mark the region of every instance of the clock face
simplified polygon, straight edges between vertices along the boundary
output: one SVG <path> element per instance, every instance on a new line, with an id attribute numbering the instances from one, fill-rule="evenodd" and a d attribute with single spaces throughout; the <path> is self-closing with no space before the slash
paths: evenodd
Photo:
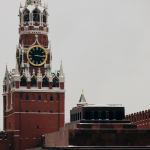
<path id="1" fill-rule="evenodd" d="M 30 64 L 34 66 L 41 66 L 46 62 L 47 58 L 47 52 L 46 51 L 43 47 L 36 45 L 32 47 L 28 50 L 27 54 L 27 58 Z"/>

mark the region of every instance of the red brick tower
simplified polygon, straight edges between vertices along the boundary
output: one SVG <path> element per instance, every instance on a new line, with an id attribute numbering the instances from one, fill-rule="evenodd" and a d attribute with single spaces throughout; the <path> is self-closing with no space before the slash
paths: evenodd
<path id="1" fill-rule="evenodd" d="M 16 51 L 16 67 L 12 71 L 8 73 L 7 66 L 3 82 L 3 110 L 4 122 L 3 127 L 5 131 L 14 131 L 14 150 L 22 150 L 41 146 L 41 136 L 44 134 L 54 132 L 59 130 L 59 128 L 64 126 L 64 122 L 65 112 L 64 110 L 65 94 L 64 84 L 65 78 L 63 71 L 62 63 L 61 61 L 60 70 L 53 72 L 52 74 L 52 55 L 50 42 L 48 39 L 48 13 L 47 11 L 48 5 L 42 7 L 41 0 L 26 0 L 25 7 L 20 4 L 19 13 L 20 24 L 19 25 L 19 44 Z"/>

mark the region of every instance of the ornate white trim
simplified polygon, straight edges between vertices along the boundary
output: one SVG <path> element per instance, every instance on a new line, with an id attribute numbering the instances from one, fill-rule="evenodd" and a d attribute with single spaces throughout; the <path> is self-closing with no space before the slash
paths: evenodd
<path id="1" fill-rule="evenodd" d="M 26 31 L 20 31 L 19 35 L 26 34 L 44 34 L 48 35 L 49 32 L 45 31 L 47 32 L 40 30 L 30 30 Z"/>

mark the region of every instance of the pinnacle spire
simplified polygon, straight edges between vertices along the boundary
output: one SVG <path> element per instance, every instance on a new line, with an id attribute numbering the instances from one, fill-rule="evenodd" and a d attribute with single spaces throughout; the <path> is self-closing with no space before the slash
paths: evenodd
<path id="1" fill-rule="evenodd" d="M 61 61 L 60 68 L 60 72 L 59 76 L 64 76 L 62 63 L 62 59 Z"/>
<path id="2" fill-rule="evenodd" d="M 20 1 L 20 8 L 22 8 L 22 5 Z"/>
<path id="3" fill-rule="evenodd" d="M 5 76 L 7 76 L 8 72 L 7 66 L 7 62 L 6 65 Z"/>
<path id="4" fill-rule="evenodd" d="M 82 94 L 81 95 L 78 103 L 77 106 L 88 104 L 86 101 L 86 100 L 83 93 L 84 91 L 82 88 Z"/>
<path id="5" fill-rule="evenodd" d="M 79 103 L 86 103 L 86 100 L 83 94 L 81 94 L 81 96 L 79 100 Z"/>
<path id="6" fill-rule="evenodd" d="M 15 74 L 13 75 L 17 76 L 15 75 L 19 76 L 17 75 L 21 76 L 20 75 L 18 68 L 18 64 L 16 60 Z"/>

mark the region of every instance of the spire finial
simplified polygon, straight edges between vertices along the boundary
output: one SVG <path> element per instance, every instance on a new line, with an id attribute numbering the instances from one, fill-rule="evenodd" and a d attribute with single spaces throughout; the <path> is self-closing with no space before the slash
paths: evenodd
<path id="1" fill-rule="evenodd" d="M 7 67 L 7 63 L 6 61 L 6 65 Z"/>
<path id="2" fill-rule="evenodd" d="M 82 95 L 84 91 L 82 88 Z"/>

